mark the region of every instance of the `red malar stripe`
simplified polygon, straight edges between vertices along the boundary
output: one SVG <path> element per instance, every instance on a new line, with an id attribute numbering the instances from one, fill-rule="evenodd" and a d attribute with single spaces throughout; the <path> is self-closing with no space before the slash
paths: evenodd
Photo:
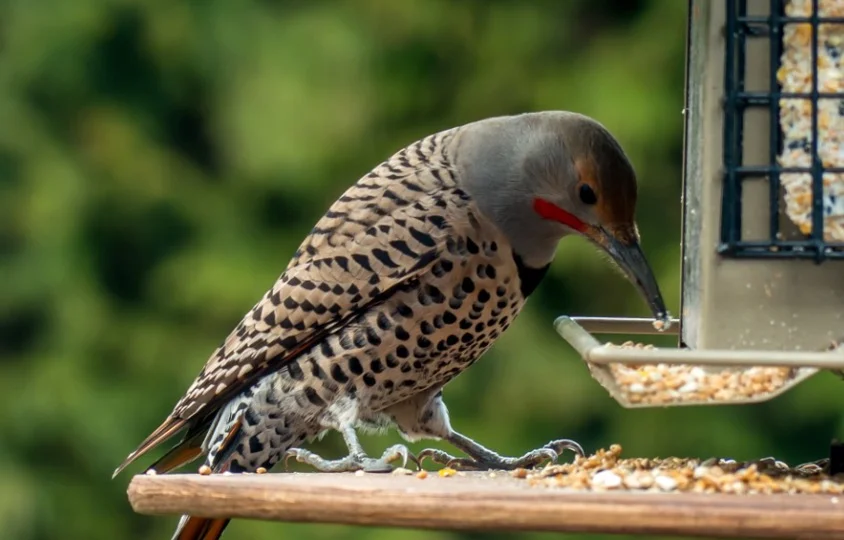
<path id="1" fill-rule="evenodd" d="M 537 214 L 546 219 L 556 221 L 565 225 L 579 232 L 584 232 L 587 228 L 586 224 L 570 213 L 550 202 L 541 198 L 535 198 L 533 202 L 533 207 Z"/>

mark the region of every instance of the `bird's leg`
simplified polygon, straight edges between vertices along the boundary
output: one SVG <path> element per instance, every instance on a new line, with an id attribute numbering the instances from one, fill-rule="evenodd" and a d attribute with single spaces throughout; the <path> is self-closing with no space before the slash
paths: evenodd
<path id="1" fill-rule="evenodd" d="M 307 464 L 321 472 L 350 472 L 360 470 L 367 472 L 389 472 L 393 469 L 391 463 L 400 459 L 403 467 L 407 464 L 407 460 L 412 457 L 405 445 L 394 445 L 386 449 L 381 457 L 377 459 L 367 456 L 360 443 L 353 426 L 347 425 L 339 429 L 350 453 L 346 457 L 334 460 L 328 460 L 310 451 L 300 448 L 293 448 L 288 450 L 285 456 L 285 464 L 289 458 L 294 458 L 299 462 Z"/>
<path id="2" fill-rule="evenodd" d="M 426 456 L 436 463 L 462 469 L 487 470 L 489 469 L 508 470 L 519 468 L 532 468 L 546 461 L 556 461 L 565 450 L 571 450 L 580 456 L 584 454 L 582 447 L 575 441 L 564 439 L 552 441 L 542 447 L 518 457 L 508 457 L 502 456 L 467 437 L 453 430 L 450 424 L 447 408 L 443 402 L 441 389 L 437 389 L 426 394 L 415 396 L 393 407 L 389 411 L 399 430 L 405 438 L 412 441 L 422 439 L 439 439 L 447 441 L 469 456 L 465 458 L 459 458 L 437 449 L 426 449 L 417 455 L 420 463 Z"/>

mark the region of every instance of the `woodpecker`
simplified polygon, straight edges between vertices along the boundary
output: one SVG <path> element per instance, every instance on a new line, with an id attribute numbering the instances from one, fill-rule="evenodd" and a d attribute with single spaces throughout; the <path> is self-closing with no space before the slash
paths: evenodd
<path id="1" fill-rule="evenodd" d="M 483 355 L 510 325 L 548 270 L 560 239 L 580 234 L 606 252 L 640 291 L 657 321 L 670 320 L 658 284 L 642 250 L 635 218 L 637 183 L 635 171 L 617 140 L 596 120 L 573 112 L 549 111 L 486 119 L 435 133 L 400 150 L 356 182 L 333 203 L 300 246 L 279 278 L 215 351 L 165 421 L 116 469 L 115 475 L 133 461 L 182 431 L 183 439 L 148 470 L 163 474 L 201 457 L 212 472 L 251 472 L 290 457 L 323 472 L 392 470 L 392 463 L 413 458 L 405 445 L 393 445 L 376 458 L 368 455 L 358 441 L 357 430 L 395 427 L 406 441 L 445 440 L 467 456 L 458 458 L 438 450 L 424 450 L 419 456 L 469 469 L 509 469 L 534 466 L 559 457 L 567 449 L 582 455 L 584 450 L 574 440 L 560 439 L 518 457 L 502 456 L 452 428 L 442 388 Z M 219 539 L 229 520 L 183 516 L 174 539 Z M 345 457 L 330 460 L 303 448 L 309 442 L 331 430 L 341 433 L 349 452 Z"/>

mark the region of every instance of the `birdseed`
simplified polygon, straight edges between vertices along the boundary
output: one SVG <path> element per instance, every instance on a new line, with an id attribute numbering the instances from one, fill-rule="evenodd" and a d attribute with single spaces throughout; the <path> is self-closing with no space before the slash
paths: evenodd
<path id="1" fill-rule="evenodd" d="M 527 469 L 522 468 L 518 468 L 512 471 L 512 475 L 516 478 L 526 478 L 528 474 L 528 473 Z"/>
<path id="2" fill-rule="evenodd" d="M 708 370 L 700 366 L 664 363 L 631 365 L 620 363 L 613 363 L 608 366 L 624 398 L 631 403 L 653 405 L 688 402 L 725 402 L 739 399 L 756 398 L 775 392 L 784 386 L 794 375 L 794 369 L 787 367 L 751 367 L 739 370 L 733 369 Z M 654 349 L 654 345 L 628 342 L 619 345 L 608 343 L 610 348 L 635 348 L 648 350 Z"/>
<path id="3" fill-rule="evenodd" d="M 267 473 L 267 469 L 263 467 L 258 467 L 255 472 L 257 473 L 255 474 L 265 474 Z"/>
<path id="4" fill-rule="evenodd" d="M 783 134 L 783 149 L 778 160 L 782 167 L 812 167 L 812 101 L 804 98 L 779 99 L 781 129 Z M 812 53 L 811 48 L 813 28 L 809 23 L 785 24 L 783 32 L 783 51 L 777 77 L 783 92 L 807 93 L 812 91 Z M 844 93 L 844 25 L 834 24 L 818 24 L 817 77 L 818 91 L 825 93 Z M 819 99 L 817 104 L 818 156 L 825 167 L 844 167 L 844 102 L 840 99 Z M 810 234 L 812 229 L 812 176 L 808 173 L 782 173 L 779 178 L 785 190 L 786 213 L 803 234 Z M 823 176 L 823 198 L 824 240 L 829 241 L 844 241 L 844 174 L 826 172 Z M 818 4 L 820 17 L 844 17 L 844 0 L 820 0 Z M 789 0 L 786 5 L 786 15 L 794 17 L 809 17 L 812 10 L 812 0 Z"/>
<path id="5" fill-rule="evenodd" d="M 513 477 L 526 480 L 531 486 L 553 488 L 559 487 L 584 491 L 634 491 L 757 494 L 844 494 L 844 475 L 829 476 L 814 462 L 791 468 L 786 463 L 771 458 L 742 462 L 727 459 L 661 458 L 621 458 L 622 448 L 616 444 L 585 457 L 578 456 L 572 463 L 547 466 L 543 469 L 535 471 L 516 470 L 511 473 Z"/>
<path id="6" fill-rule="evenodd" d="M 199 467 L 198 473 L 201 475 L 210 475 L 212 472 L 211 467 L 207 465 L 203 465 Z"/>
<path id="7" fill-rule="evenodd" d="M 451 468 L 448 467 L 441 469 L 437 472 L 440 477 L 450 477 L 455 475 L 457 471 Z"/>
<path id="8" fill-rule="evenodd" d="M 420 471 L 416 473 L 416 478 L 420 479 L 424 479 L 427 478 L 428 474 L 425 470 L 420 470 Z"/>

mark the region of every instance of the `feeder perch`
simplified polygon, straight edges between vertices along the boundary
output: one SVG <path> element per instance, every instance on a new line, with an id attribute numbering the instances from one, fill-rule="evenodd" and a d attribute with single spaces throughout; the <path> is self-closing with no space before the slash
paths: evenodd
<path id="1" fill-rule="evenodd" d="M 681 314 L 668 331 L 678 336 L 677 348 L 630 348 L 599 342 L 592 334 L 657 334 L 650 319 L 559 317 L 554 326 L 586 362 L 593 377 L 624 407 L 754 403 L 770 400 L 824 369 L 844 369 L 844 347 L 823 352 L 844 334 L 844 151 L 844 3 L 834 0 L 691 0 L 687 44 L 683 189 L 682 276 Z"/>

